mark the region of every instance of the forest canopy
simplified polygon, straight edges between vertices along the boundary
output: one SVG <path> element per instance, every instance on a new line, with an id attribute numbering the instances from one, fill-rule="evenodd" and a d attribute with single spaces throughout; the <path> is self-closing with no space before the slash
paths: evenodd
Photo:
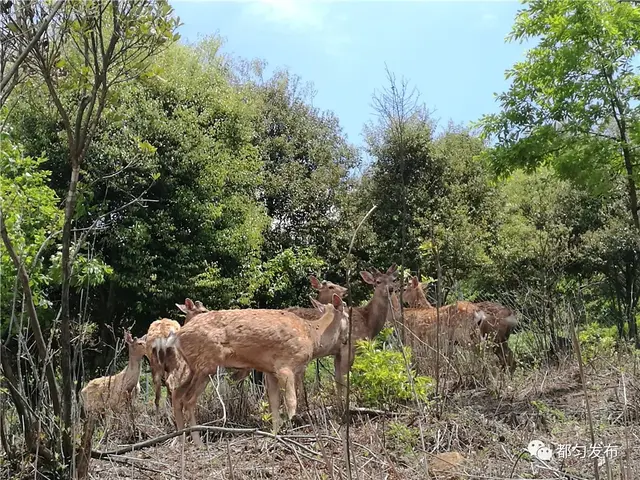
<path id="1" fill-rule="evenodd" d="M 533 0 L 516 17 L 510 40 L 540 38 L 536 46 L 507 72 L 511 87 L 497 97 L 499 112 L 485 116 L 473 127 L 436 122 L 420 99 L 437 96 L 432 91 L 415 98 L 406 83 L 391 74 L 382 92 L 372 92 L 377 113 L 364 128 L 369 162 L 345 135 L 336 114 L 313 107 L 312 87 L 288 69 L 267 75 L 263 60 L 237 58 L 226 53 L 222 39 L 212 35 L 193 44 L 179 41 L 179 21 L 167 2 L 123 1 L 131 10 L 102 10 L 100 24 L 88 5 L 42 3 L 29 19 L 24 39 L 11 32 L 11 49 L 3 57 L 0 157 L 1 226 L 0 333 L 4 350 L 14 355 L 25 345 L 41 350 L 49 340 L 60 352 L 60 363 L 46 368 L 47 389 L 59 418 L 70 425 L 72 396 L 86 376 L 105 369 L 112 358 L 101 353 L 104 345 L 114 345 L 125 327 L 141 337 L 154 319 L 177 316 L 176 305 L 190 296 L 210 308 L 280 308 L 308 304 L 309 275 L 343 284 L 350 270 L 355 305 L 371 297 L 371 288 L 357 281 L 359 271 L 395 264 L 429 280 L 428 297 L 443 304 L 457 300 L 494 300 L 519 309 L 527 326 L 538 326 L 556 335 L 565 320 L 558 306 L 563 302 L 577 302 L 580 320 L 616 327 L 619 335 L 638 343 L 637 306 L 640 290 L 640 225 L 637 200 L 640 78 L 634 65 L 640 45 L 640 8 L 627 1 Z M 346 256 L 354 229 L 373 205 L 377 207 L 356 238 L 352 259 Z M 52 22 L 43 35 L 36 27 L 47 20 Z M 45 393 L 29 386 L 33 398 Z M 67 433 L 61 449 L 70 448 Z"/>

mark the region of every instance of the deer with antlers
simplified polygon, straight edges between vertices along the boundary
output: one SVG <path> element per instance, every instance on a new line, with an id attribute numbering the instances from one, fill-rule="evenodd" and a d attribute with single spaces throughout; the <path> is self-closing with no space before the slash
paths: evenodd
<path id="1" fill-rule="evenodd" d="M 177 332 L 171 332 L 167 340 L 163 341 L 162 348 L 176 348 L 188 366 L 189 375 L 173 392 L 173 408 L 177 429 L 183 429 L 185 413 L 190 425 L 195 425 L 195 409 L 197 398 L 204 388 L 209 375 L 215 373 L 218 366 L 258 370 L 266 374 L 268 396 L 272 413 L 273 429 L 277 432 L 281 424 L 279 413 L 280 399 L 280 386 L 285 388 L 285 404 L 289 421 L 295 415 L 297 403 L 295 391 L 295 375 L 314 358 L 324 356 L 338 344 L 343 343 L 348 321 L 344 311 L 344 304 L 338 295 L 333 295 L 331 304 L 315 304 L 322 317 L 313 324 L 288 311 L 250 309 L 213 311 L 199 315 Z M 192 432 L 191 436 L 195 444 L 202 445 L 198 432 Z"/>
<path id="2" fill-rule="evenodd" d="M 93 379 L 81 390 L 81 396 L 84 412 L 91 416 L 97 416 L 108 411 L 119 412 L 126 406 L 132 406 L 133 400 L 140 390 L 139 380 L 142 360 L 146 351 L 146 335 L 141 338 L 132 337 L 130 332 L 126 330 L 124 336 L 125 343 L 128 347 L 129 360 L 127 366 L 117 374 Z"/>
<path id="3" fill-rule="evenodd" d="M 459 301 L 454 304 L 441 307 L 440 312 L 441 324 L 444 324 L 443 334 L 449 334 L 455 342 L 476 344 L 481 340 L 489 340 L 495 343 L 494 352 L 504 368 L 508 368 L 513 372 L 515 364 L 512 352 L 508 344 L 508 339 L 513 329 L 518 323 L 514 312 L 510 309 L 494 302 L 481 302 L 475 303 Z M 405 288 L 403 298 L 409 306 L 411 310 L 405 311 L 408 321 L 415 329 L 414 334 L 423 339 L 432 341 L 435 333 L 436 311 L 427 300 L 422 285 L 414 275 Z"/>
<path id="4" fill-rule="evenodd" d="M 171 332 L 176 332 L 180 329 L 180 325 L 177 321 L 167 318 L 163 318 L 153 322 L 149 327 L 146 336 L 146 350 L 145 355 L 149 361 L 155 393 L 155 409 L 157 414 L 159 411 L 159 405 L 161 394 L 161 389 L 163 382 L 167 389 L 167 398 L 171 399 L 171 387 L 166 381 L 169 374 L 178 367 L 178 357 L 173 349 L 166 350 L 159 348 L 164 339 L 168 338 Z M 193 302 L 190 298 L 186 298 L 185 304 L 175 304 L 185 315 L 184 323 L 186 324 L 197 315 L 208 311 L 200 301 Z"/>

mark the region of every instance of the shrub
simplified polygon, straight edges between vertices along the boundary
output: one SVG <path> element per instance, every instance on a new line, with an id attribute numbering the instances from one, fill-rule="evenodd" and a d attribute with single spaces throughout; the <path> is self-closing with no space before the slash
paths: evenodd
<path id="1" fill-rule="evenodd" d="M 413 382 L 417 399 L 426 403 L 435 383 L 432 378 L 417 375 L 412 367 L 407 370 L 403 353 L 399 351 L 380 348 L 380 342 L 376 340 L 362 340 L 357 342 L 358 351 L 351 372 L 351 384 L 354 395 L 362 406 L 374 408 L 392 409 L 415 399 L 411 384 Z M 411 350 L 408 346 L 404 348 L 407 364 L 411 365 Z"/>
<path id="2" fill-rule="evenodd" d="M 616 345 L 617 329 L 615 326 L 609 327 L 604 327 L 595 322 L 592 322 L 584 327 L 579 333 L 578 337 L 580 342 L 580 346 L 583 362 L 588 363 L 592 362 L 597 358 L 605 357 L 610 358 L 614 353 Z"/>

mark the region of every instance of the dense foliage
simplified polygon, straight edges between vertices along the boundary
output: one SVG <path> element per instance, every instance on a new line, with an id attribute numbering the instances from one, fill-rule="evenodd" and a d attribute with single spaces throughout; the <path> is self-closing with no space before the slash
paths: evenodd
<path id="1" fill-rule="evenodd" d="M 21 346 L 16 334 L 28 332 L 26 314 L 36 314 L 54 348 L 61 347 L 63 359 L 53 367 L 62 374 L 65 392 L 70 393 L 66 368 L 73 361 L 74 372 L 102 372 L 113 359 L 88 348 L 97 338 L 112 346 L 125 326 L 140 335 L 160 316 L 177 316 L 175 304 L 189 297 L 213 308 L 308 306 L 309 274 L 343 284 L 350 269 L 355 305 L 370 299 L 371 288 L 359 280 L 358 270 L 374 267 L 385 270 L 393 261 L 422 276 L 439 277 L 443 301 L 493 299 L 520 309 L 527 325 L 556 337 L 570 318 L 589 325 L 582 338 L 596 346 L 601 324 L 612 342 L 612 330 L 638 342 L 636 314 L 640 290 L 640 225 L 637 200 L 640 78 L 634 65 L 640 45 L 640 7 L 615 0 L 531 0 L 516 17 L 511 39 L 539 38 L 538 44 L 507 73 L 513 84 L 498 97 L 500 112 L 481 118 L 481 132 L 451 124 L 439 126 L 426 109 L 390 76 L 390 89 L 375 98 L 378 114 L 366 129 L 368 165 L 345 137 L 336 116 L 313 107 L 311 94 L 293 74 L 281 70 L 265 80 L 260 62 L 246 62 L 224 55 L 220 38 L 207 38 L 194 45 L 178 44 L 171 10 L 165 2 L 141 2 L 142 8 L 124 15 L 126 35 L 118 37 L 124 52 L 109 64 L 88 68 L 80 39 L 97 34 L 84 24 L 94 18 L 74 3 L 69 25 L 55 24 L 51 39 L 65 55 L 44 48 L 28 58 L 28 77 L 11 88 L 12 108 L 1 107 L 0 156 L 1 220 L 18 260 L 25 266 L 36 309 L 32 313 L 15 264 L 3 242 L 0 283 L 0 334 L 13 354 L 32 345 L 28 335 Z M 355 363 L 355 387 L 364 401 L 374 405 L 374 397 L 387 404 L 410 398 L 397 351 L 375 356 L 372 342 Z M 346 256 L 355 227 L 374 204 L 376 208 L 355 241 L 352 260 Z M 377 361 L 397 367 L 380 371 L 391 379 L 365 376 Z M 153 29 L 138 27 L 148 15 L 158 19 Z M 426 380 L 419 380 L 420 397 L 429 390 Z M 140 49 L 134 58 L 125 55 L 132 44 Z M 107 39 L 112 28 L 108 22 L 99 31 Z"/>

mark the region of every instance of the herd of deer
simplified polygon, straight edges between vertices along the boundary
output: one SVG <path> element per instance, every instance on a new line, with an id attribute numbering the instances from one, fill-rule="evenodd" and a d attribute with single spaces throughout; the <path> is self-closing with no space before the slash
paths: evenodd
<path id="1" fill-rule="evenodd" d="M 294 417 L 303 384 L 305 368 L 314 359 L 333 355 L 338 405 L 342 406 L 345 378 L 354 361 L 357 340 L 375 338 L 387 322 L 399 320 L 399 303 L 396 293 L 397 266 L 393 264 L 385 273 L 378 270 L 360 272 L 361 278 L 374 288 L 374 294 L 366 305 L 352 308 L 352 342 L 347 342 L 349 316 L 343 300 L 348 290 L 340 285 L 311 276 L 311 285 L 319 294 L 312 302 L 315 308 L 292 307 L 284 310 L 264 309 L 245 309 L 210 311 L 200 302 L 187 299 L 178 308 L 186 315 L 183 327 L 174 320 L 165 318 L 154 321 L 143 338 L 132 338 L 129 332 L 124 332 L 129 351 L 129 362 L 126 368 L 116 375 L 93 379 L 83 389 L 81 395 L 85 414 L 98 415 L 107 409 L 116 410 L 130 403 L 140 390 L 139 381 L 142 358 L 146 356 L 150 363 L 155 391 L 155 406 L 158 413 L 162 383 L 166 386 L 178 431 L 185 427 L 185 415 L 190 426 L 196 425 L 195 412 L 197 398 L 204 391 L 209 375 L 216 373 L 218 367 L 236 369 L 231 378 L 242 381 L 253 368 L 264 373 L 274 432 L 281 426 L 280 408 L 280 390 L 284 387 L 284 401 L 289 421 Z M 495 344 L 494 351 L 504 367 L 514 368 L 513 356 L 507 344 L 510 333 L 517 324 L 514 312 L 502 305 L 490 302 L 473 303 L 462 301 L 436 309 L 429 303 L 418 279 L 414 276 L 409 283 L 403 286 L 404 324 L 408 333 L 406 343 L 433 345 L 437 332 L 447 335 L 448 341 L 476 345 L 480 339 L 491 339 Z M 195 445 L 203 445 L 198 433 L 192 430 L 191 436 Z"/>

